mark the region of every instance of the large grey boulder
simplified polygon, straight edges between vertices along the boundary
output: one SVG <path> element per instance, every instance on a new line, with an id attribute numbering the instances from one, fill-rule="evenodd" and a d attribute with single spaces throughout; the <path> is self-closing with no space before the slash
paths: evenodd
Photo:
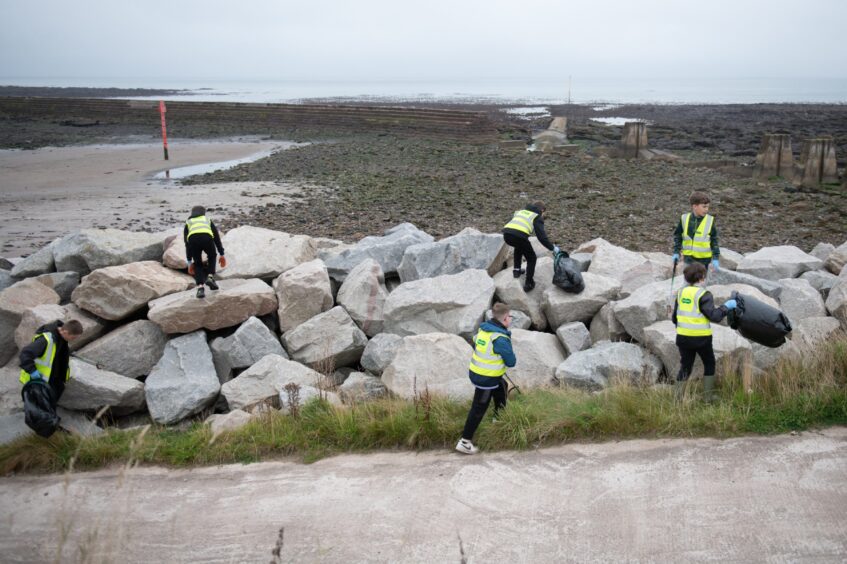
<path id="1" fill-rule="evenodd" d="M 64 392 L 59 401 L 59 405 L 68 409 L 84 411 L 96 411 L 105 406 L 110 406 L 113 413 L 117 415 L 126 414 L 141 410 L 144 406 L 145 402 L 144 384 L 132 378 L 126 377 L 110 371 L 99 369 L 93 365 L 75 358 L 70 359 L 71 378 L 66 384 Z"/>
<path id="2" fill-rule="evenodd" d="M 417 395 L 427 393 L 463 400 L 471 398 L 473 394 L 473 387 L 468 380 L 469 364 L 473 352 L 468 342 L 456 335 L 441 333 L 429 333 L 404 338 L 394 358 L 382 374 L 382 381 L 393 395 L 412 400 Z"/>
<path id="3" fill-rule="evenodd" d="M 35 436 L 35 433 L 25 424 L 25 416 L 23 412 L 15 412 L 17 413 L 4 414 L 0 415 L 0 447 L 9 444 L 22 437 L 31 435 Z"/>
<path id="4" fill-rule="evenodd" d="M 34 277 L 37 281 L 54 290 L 60 296 L 60 303 L 68 303 L 71 299 L 72 293 L 76 287 L 80 284 L 80 277 L 79 273 L 69 271 L 64 272 L 56 272 L 44 274 Z"/>
<path id="5" fill-rule="evenodd" d="M 402 342 L 403 338 L 397 335 L 386 333 L 381 333 L 374 336 L 367 344 L 363 352 L 360 362 L 363 368 L 369 372 L 376 375 L 381 375 L 385 369 L 394 357 L 399 347 Z"/>
<path id="6" fill-rule="evenodd" d="M 319 258 L 298 265 L 279 275 L 273 282 L 273 288 L 278 301 L 277 315 L 279 319 L 280 329 L 283 333 L 292 329 L 315 316 L 332 308 L 334 304 L 330 281 L 325 264 Z"/>
<path id="7" fill-rule="evenodd" d="M 23 316 L 27 311 L 39 305 L 50 304 L 59 304 L 60 299 L 56 292 L 31 278 L 16 283 L 0 292 L 0 365 L 4 365 L 15 353 L 17 349 L 15 341 L 15 332 L 20 324 Z"/>
<path id="8" fill-rule="evenodd" d="M 94 271 L 83 278 L 81 284 L 73 291 L 72 300 L 78 306 L 104 319 L 111 320 L 120 320 L 147 306 L 148 302 L 166 295 L 185 291 L 194 287 L 194 280 L 187 275 L 172 270 L 155 261 L 144 261 L 103 268 Z"/>
<path id="9" fill-rule="evenodd" d="M 363 372 L 352 372 L 340 387 L 338 387 L 338 393 L 343 403 L 348 404 L 354 404 L 373 400 L 387 395 L 388 391 L 385 385 L 380 378 Z"/>
<path id="10" fill-rule="evenodd" d="M 841 272 L 847 262 L 847 241 L 837 247 L 830 253 L 825 262 L 825 268 L 830 272 L 837 275 Z"/>
<path id="11" fill-rule="evenodd" d="M 828 296 L 830 289 L 838 282 L 839 277 L 825 270 L 817 270 L 815 271 L 809 271 L 801 275 L 799 279 L 808 281 L 821 295 L 825 301 Z"/>
<path id="12" fill-rule="evenodd" d="M 19 280 L 14 279 L 7 270 L 0 270 L 0 291 L 4 290 L 9 287 Z"/>
<path id="13" fill-rule="evenodd" d="M 831 289 L 825 303 L 826 308 L 832 316 L 839 320 L 843 327 L 847 332 L 847 280 L 841 280 Z"/>
<path id="14" fill-rule="evenodd" d="M 278 355 L 288 359 L 287 354 L 276 336 L 257 317 L 251 317 L 239 326 L 235 333 L 227 337 L 219 337 L 213 340 L 210 346 L 216 371 L 220 382 L 225 383 L 232 378 L 233 369 L 239 369 L 251 366 L 269 354 Z"/>
<path id="15" fill-rule="evenodd" d="M 367 337 L 355 324 L 347 312 L 339 305 L 330 310 L 314 317 L 283 335 L 283 345 L 294 360 L 308 365 L 332 368 L 351 365 L 358 362 L 367 343 Z"/>
<path id="16" fill-rule="evenodd" d="M 216 374 L 211 353 L 203 331 L 197 331 L 169 341 L 159 362 L 154 367 L 145 381 L 145 392 L 148 409 L 154 421 L 161 424 L 172 424 L 191 416 L 214 404 L 221 387 Z"/>
<path id="17" fill-rule="evenodd" d="M 208 291 L 205 299 L 197 299 L 193 290 L 167 295 L 149 302 L 148 318 L 157 324 L 167 333 L 188 333 L 201 328 L 215 330 L 240 324 L 252 316 L 261 316 L 275 311 L 277 307 L 276 295 L 271 287 L 260 279 L 253 278 L 245 280 L 240 279 L 219 281 L 219 291 Z"/>
<path id="18" fill-rule="evenodd" d="M 603 276 L 614 279 L 621 283 L 621 295 L 626 296 L 642 285 L 666 278 L 667 264 L 662 264 L 656 259 L 651 260 L 642 254 L 611 244 L 598 244 L 594 251 L 588 273 Z"/>
<path id="19" fill-rule="evenodd" d="M 508 369 L 508 374 L 515 383 L 523 389 L 545 387 L 552 384 L 556 368 L 565 358 L 566 354 L 561 344 L 556 336 L 552 334 L 518 329 L 513 329 L 511 341 L 517 361 L 516 366 Z"/>
<path id="20" fill-rule="evenodd" d="M 708 287 L 715 285 L 721 285 L 744 284 L 756 288 L 766 295 L 777 300 L 781 291 L 781 286 L 775 281 L 768 280 L 744 273 L 721 268 L 719 271 L 709 271 L 706 282 Z"/>
<path id="21" fill-rule="evenodd" d="M 792 323 L 792 331 L 790 335 L 790 343 L 803 353 L 812 353 L 815 348 L 831 340 L 841 329 L 839 321 L 832 317 L 825 316 L 823 317 L 807 317 L 799 319 L 796 323 Z"/>
<path id="22" fill-rule="evenodd" d="M 337 406 L 341 406 L 342 402 L 336 393 L 311 386 L 298 386 L 295 395 L 288 389 L 283 389 L 278 395 L 278 400 L 280 412 L 284 414 L 291 414 L 292 410 L 292 406 L 296 403 L 297 408 L 299 409 L 311 402 L 317 400 L 324 400 L 331 405 Z"/>
<path id="23" fill-rule="evenodd" d="M 630 336 L 614 314 L 614 306 L 616 302 L 609 302 L 602 307 L 592 319 L 589 326 L 589 331 L 592 345 L 602 341 L 612 341 L 612 342 L 629 340 Z"/>
<path id="24" fill-rule="evenodd" d="M 410 223 L 403 223 L 385 231 L 383 236 L 369 236 L 362 239 L 351 248 L 344 249 L 339 252 L 334 250 L 322 251 L 319 255 L 325 262 L 332 278 L 339 281 L 343 281 L 351 270 L 362 261 L 368 258 L 375 260 L 381 267 L 385 276 L 397 275 L 400 263 L 407 248 L 416 244 L 433 242 L 434 238 Z"/>
<path id="25" fill-rule="evenodd" d="M 726 248 L 721 248 L 720 251 L 719 260 L 720 268 L 732 271 L 736 270 L 738 265 L 740 264 L 744 257 L 742 254 Z"/>
<path id="26" fill-rule="evenodd" d="M 123 231 L 114 229 L 84 229 L 64 237 L 53 246 L 53 254 L 57 271 L 73 271 L 85 275 L 96 269 L 149 260 L 161 261 L 163 253 L 163 238 L 161 234 Z"/>
<path id="27" fill-rule="evenodd" d="M 523 329 L 527 330 L 531 328 L 532 324 L 531 318 L 526 314 L 516 309 L 510 309 L 511 320 L 510 329 Z M 490 309 L 485 311 L 484 321 L 491 321 L 493 318 L 493 309 Z"/>
<path id="28" fill-rule="evenodd" d="M 389 294 L 384 282 L 384 276 L 379 263 L 372 259 L 365 259 L 351 270 L 339 289 L 336 299 L 338 304 L 344 308 L 355 322 L 367 336 L 371 337 L 382 332 L 384 324 L 384 310 L 385 302 Z"/>
<path id="29" fill-rule="evenodd" d="M 502 234 L 485 234 L 473 228 L 465 228 L 459 233 L 436 242 L 422 243 L 407 247 L 398 269 L 399 278 L 404 282 L 450 274 L 454 274 L 470 269 L 478 269 L 485 270 L 492 276 L 503 269 L 508 253 Z"/>
<path id="30" fill-rule="evenodd" d="M 162 263 L 169 268 L 179 270 L 187 270 L 187 255 L 186 246 L 183 237 L 183 229 L 166 234 L 163 240 L 163 245 L 164 249 Z"/>
<path id="31" fill-rule="evenodd" d="M 659 320 L 670 318 L 669 306 L 671 309 L 675 298 L 671 291 L 671 280 L 666 280 L 646 285 L 640 288 L 627 298 L 616 302 L 612 306 L 615 317 L 625 329 L 627 333 L 640 342 L 644 341 L 644 328 Z M 681 275 L 673 281 L 674 292 L 684 285 L 684 279 Z"/>
<path id="32" fill-rule="evenodd" d="M 556 335 L 562 345 L 566 356 L 591 347 L 592 343 L 591 333 L 584 323 L 576 322 L 561 325 L 556 331 Z"/>
<path id="33" fill-rule="evenodd" d="M 543 331 L 548 327 L 548 322 L 543 305 L 544 292 L 553 287 L 552 281 L 553 275 L 553 262 L 551 257 L 538 258 L 534 279 L 536 286 L 532 291 L 527 292 L 523 290 L 524 277 L 515 279 L 511 269 L 504 270 L 494 275 L 495 291 L 498 301 L 504 303 L 514 310 L 526 312 L 530 317 L 533 329 Z"/>
<path id="34" fill-rule="evenodd" d="M 98 426 L 96 421 L 88 416 L 86 413 L 68 409 L 58 406 L 56 411 L 60 418 L 60 422 L 59 427 L 71 434 L 83 437 L 93 437 L 101 435 L 105 432 L 102 428 Z"/>
<path id="35" fill-rule="evenodd" d="M 644 328 L 644 343 L 650 351 L 659 356 L 670 379 L 675 379 L 680 367 L 680 358 L 679 351 L 676 345 L 676 327 L 671 320 L 663 320 Z M 750 342 L 740 336 L 732 329 L 712 323 L 713 337 L 713 346 L 717 362 L 717 373 L 721 374 L 725 366 L 729 365 L 731 369 L 736 368 L 751 355 L 752 351 Z M 691 376 L 699 376 L 703 374 L 703 367 L 701 362 L 696 360 Z"/>
<path id="36" fill-rule="evenodd" d="M 230 409 L 242 409 L 263 402 L 270 401 L 277 404 L 279 395 L 287 384 L 294 383 L 300 386 L 319 387 L 324 377 L 319 373 L 297 362 L 292 361 L 278 355 L 267 355 L 235 378 L 223 384 L 221 391 Z"/>
<path id="37" fill-rule="evenodd" d="M 74 351 L 80 349 L 89 343 L 102 336 L 105 332 L 107 327 L 106 322 L 82 310 L 73 304 L 62 305 L 50 304 L 35 306 L 23 314 L 19 325 L 15 332 L 15 342 L 18 348 L 22 348 L 31 342 L 36 330 L 41 326 L 57 320 L 67 321 L 72 319 L 81 322 L 83 329 L 82 334 L 69 343 L 69 350 Z"/>
<path id="38" fill-rule="evenodd" d="M 592 348 L 574 353 L 558 365 L 555 370 L 555 378 L 559 383 L 590 390 L 597 390 L 612 384 L 618 379 L 635 384 L 652 384 L 658 381 L 662 367 L 659 359 L 635 344 L 619 342 L 601 342 Z"/>
<path id="39" fill-rule="evenodd" d="M 20 369 L 17 358 L 14 358 L 0 369 L 0 416 L 2 416 L 23 411 L 24 406 L 21 395 L 21 385 L 19 381 L 20 373 Z M 0 429 L 1 434 L 3 429 Z"/>
<path id="40" fill-rule="evenodd" d="M 211 442 L 215 441 L 221 434 L 235 431 L 247 425 L 253 419 L 254 415 L 240 409 L 236 409 L 226 414 L 213 414 L 206 418 L 204 423 L 209 424 L 212 435 Z"/>
<path id="41" fill-rule="evenodd" d="M 56 271 L 53 250 L 60 239 L 56 239 L 17 263 L 11 270 L 11 275 L 16 278 L 21 279 L 36 276 Z"/>
<path id="42" fill-rule="evenodd" d="M 747 254 L 737 267 L 737 272 L 748 274 L 769 280 L 775 281 L 785 278 L 795 278 L 804 272 L 821 268 L 824 264 L 820 259 L 804 252 L 796 246 L 784 245 L 783 246 L 765 247 L 753 253 Z"/>
<path id="43" fill-rule="evenodd" d="M 713 295 L 715 306 L 719 306 L 731 298 L 733 293 L 737 293 L 746 296 L 751 297 L 774 308 L 779 309 L 779 302 L 775 299 L 765 294 L 755 287 L 745 284 L 720 284 L 716 285 L 707 285 L 706 289 Z"/>
<path id="44" fill-rule="evenodd" d="M 799 279 L 782 279 L 778 281 L 783 288 L 780 297 L 780 310 L 788 317 L 792 324 L 806 317 L 826 317 L 827 311 L 822 296 L 807 280 Z"/>
<path id="45" fill-rule="evenodd" d="M 828 243 L 820 242 L 811 250 L 809 254 L 818 258 L 825 263 L 832 252 L 836 249 L 835 245 Z"/>
<path id="46" fill-rule="evenodd" d="M 619 297 L 621 285 L 618 280 L 587 272 L 583 274 L 585 288 L 582 293 L 576 294 L 568 293 L 554 286 L 544 291 L 543 304 L 545 314 L 551 327 L 558 327 L 566 323 L 577 321 L 586 323 L 590 322 L 594 316 L 606 303 Z"/>
<path id="47" fill-rule="evenodd" d="M 227 266 L 216 275 L 220 280 L 250 278 L 272 279 L 298 265 L 316 259 L 316 248 L 310 237 L 302 235 L 292 235 L 259 227 L 241 226 L 227 232 L 222 238 L 223 245 L 226 252 Z"/>
<path id="48" fill-rule="evenodd" d="M 456 334 L 469 340 L 482 321 L 485 311 L 490 307 L 495 288 L 493 281 L 484 270 L 468 270 L 461 273 L 403 283 L 389 295 L 384 307 L 385 331 L 403 336 L 437 332 Z"/>
<path id="49" fill-rule="evenodd" d="M 135 378 L 149 374 L 162 357 L 168 337 L 156 324 L 148 320 L 137 320 L 121 327 L 92 342 L 76 352 L 75 356 L 93 364 L 100 368 L 131 378 Z"/>

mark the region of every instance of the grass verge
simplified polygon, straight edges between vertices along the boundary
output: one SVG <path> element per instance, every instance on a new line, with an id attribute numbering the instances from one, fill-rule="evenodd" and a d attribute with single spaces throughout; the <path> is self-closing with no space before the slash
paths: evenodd
<path id="1" fill-rule="evenodd" d="M 768 373 L 754 378 L 747 374 L 731 374 L 721 379 L 719 401 L 711 405 L 700 402 L 698 384 L 693 381 L 683 402 L 676 402 L 669 387 L 637 386 L 618 383 L 598 393 L 562 388 L 533 390 L 513 398 L 495 422 L 485 419 L 474 441 L 485 450 L 526 449 L 575 441 L 662 437 L 733 436 L 748 434 L 772 434 L 823 426 L 847 424 L 847 338 L 840 337 L 801 357 L 782 361 Z M 303 406 L 296 416 L 265 412 L 238 431 L 224 434 L 212 442 L 208 426 L 198 422 L 185 431 L 157 426 L 146 431 L 110 431 L 93 439 L 58 433 L 47 441 L 32 435 L 0 448 L 0 475 L 12 472 L 57 472 L 72 469 L 92 469 L 127 462 L 183 467 L 239 462 L 244 463 L 294 455 L 308 462 L 337 453 L 379 450 L 418 450 L 452 448 L 460 434 L 468 408 L 468 403 L 426 396 L 414 401 L 387 399 L 340 408 L 315 400 Z"/>

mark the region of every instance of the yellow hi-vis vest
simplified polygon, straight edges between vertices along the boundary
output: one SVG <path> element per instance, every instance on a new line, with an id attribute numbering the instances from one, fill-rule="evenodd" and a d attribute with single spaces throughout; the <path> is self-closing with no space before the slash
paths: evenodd
<path id="1" fill-rule="evenodd" d="M 44 379 L 49 381 L 52 370 L 52 366 L 55 356 L 57 348 L 52 335 L 49 331 L 33 336 L 33 342 L 40 336 L 46 338 L 47 345 L 43 354 L 34 361 L 37 369 L 42 375 Z M 30 381 L 31 377 L 25 370 L 21 369 L 19 381 L 24 384 Z M 65 377 L 66 382 L 69 378 L 70 372 L 70 367 L 68 367 Z"/>
<path id="2" fill-rule="evenodd" d="M 708 214 L 703 217 L 695 232 L 693 239 L 689 236 L 688 232 L 689 222 L 693 214 L 687 213 L 681 216 L 682 230 L 682 252 L 683 256 L 689 256 L 702 259 L 712 257 L 710 232 L 711 232 L 714 220 L 713 216 Z"/>
<path id="3" fill-rule="evenodd" d="M 187 239 L 188 238 L 195 234 L 205 233 L 213 236 L 213 232 L 211 228 L 211 221 L 204 215 L 189 218 L 186 222 L 188 229 Z"/>
<path id="4" fill-rule="evenodd" d="M 529 210 L 525 209 L 516 211 L 512 219 L 503 228 L 513 229 L 524 233 L 530 236 L 534 234 L 534 220 L 539 214 Z"/>
<path id="5" fill-rule="evenodd" d="M 677 334 L 690 337 L 711 336 L 712 332 L 709 319 L 700 311 L 699 304 L 699 300 L 706 291 L 705 289 L 694 286 L 688 286 L 679 290 L 677 297 Z"/>
<path id="6" fill-rule="evenodd" d="M 506 373 L 506 366 L 501 356 L 493 351 L 493 345 L 494 341 L 499 338 L 510 338 L 506 335 L 498 332 L 490 332 L 480 329 L 475 337 L 474 346 L 474 351 L 469 368 L 474 373 L 482 376 L 491 377 L 500 377 Z"/>

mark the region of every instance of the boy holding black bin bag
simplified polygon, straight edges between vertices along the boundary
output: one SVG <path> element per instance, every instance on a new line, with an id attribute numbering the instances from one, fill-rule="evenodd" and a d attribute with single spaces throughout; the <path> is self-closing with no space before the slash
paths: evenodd
<path id="1" fill-rule="evenodd" d="M 712 294 L 700 286 L 706 277 L 706 267 L 701 263 L 696 262 L 686 265 L 683 274 L 688 285 L 678 291 L 671 321 L 677 326 L 676 344 L 680 352 L 681 363 L 675 387 L 675 397 L 679 399 L 683 398 L 686 383 L 691 372 L 695 358 L 699 355 L 704 366 L 704 400 L 708 402 L 714 401 L 715 373 L 716 362 L 712 342 L 712 331 L 710 322 L 718 323 L 724 319 L 729 311 L 736 307 L 736 300 L 728 300 L 723 306 L 715 307 Z"/>

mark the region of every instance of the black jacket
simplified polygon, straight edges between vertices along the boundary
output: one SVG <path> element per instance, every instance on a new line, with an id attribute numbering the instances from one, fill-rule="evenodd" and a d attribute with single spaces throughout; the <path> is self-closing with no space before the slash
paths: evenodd
<path id="1" fill-rule="evenodd" d="M 711 322 L 718 323 L 722 321 L 728 313 L 728 309 L 724 306 L 715 307 L 713 295 L 707 289 L 700 298 L 699 305 L 701 313 L 707 317 Z M 699 336 L 701 337 L 686 336 L 677 334 L 676 339 L 676 344 L 685 348 L 699 348 L 711 343 L 713 337 L 709 336 Z M 678 300 L 675 298 L 672 319 L 675 326 L 677 323 L 677 316 Z"/>
<path id="2" fill-rule="evenodd" d="M 544 225 L 544 220 L 539 209 L 535 206 L 530 204 L 523 208 L 538 214 L 533 223 L 534 229 L 534 233 L 538 240 L 543 246 L 552 251 L 554 249 L 554 245 L 549 240 L 546 233 Z M 528 239 L 529 236 L 521 231 L 509 228 L 503 228 L 503 234 L 507 233 Z"/>
<path id="3" fill-rule="evenodd" d="M 710 246 L 712 253 L 712 258 L 717 258 L 720 254 L 719 244 L 718 239 L 717 220 L 716 217 L 713 221 L 710 233 Z M 674 232 L 674 239 L 673 254 L 680 254 L 682 247 L 682 238 L 683 226 L 681 217 Z M 688 225 L 688 234 L 692 239 L 697 229 L 704 218 L 699 217 L 692 213 L 692 217 Z"/>
<path id="4" fill-rule="evenodd" d="M 222 256 L 225 254 L 220 235 L 213 221 L 209 219 L 210 224 L 213 235 L 212 236 L 215 245 L 217 249 L 218 254 Z M 187 250 L 188 246 L 188 235 L 189 231 L 187 223 L 184 227 L 183 236 L 184 242 L 186 246 L 187 260 L 190 260 L 190 255 Z M 196 216 L 190 216 L 189 219 L 192 217 L 198 217 Z"/>
<path id="5" fill-rule="evenodd" d="M 51 369 L 51 376 L 49 382 L 55 393 L 56 402 L 62 393 L 65 385 L 65 375 L 69 367 L 70 352 L 68 343 L 60 334 L 57 329 L 64 325 L 60 319 L 51 323 L 43 325 L 36 330 L 36 334 L 50 332 L 56 345 L 56 354 Z M 35 359 L 43 355 L 47 347 L 47 340 L 41 336 L 22 349 L 19 355 L 19 366 L 29 374 L 36 369 Z"/>

